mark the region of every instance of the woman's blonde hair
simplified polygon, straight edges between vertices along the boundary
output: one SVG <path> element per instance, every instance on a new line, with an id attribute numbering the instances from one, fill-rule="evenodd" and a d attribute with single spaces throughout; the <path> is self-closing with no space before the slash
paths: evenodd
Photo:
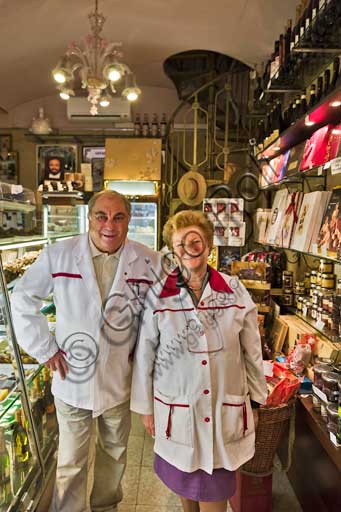
<path id="1" fill-rule="evenodd" d="M 179 212 L 168 219 L 163 229 L 163 239 L 168 248 L 171 250 L 173 249 L 173 241 L 172 241 L 174 233 L 179 229 L 188 227 L 193 226 L 199 227 L 202 231 L 206 239 L 206 241 L 210 249 L 212 248 L 213 244 L 213 240 L 214 230 L 212 222 L 200 211 L 189 210 L 185 210 Z"/>

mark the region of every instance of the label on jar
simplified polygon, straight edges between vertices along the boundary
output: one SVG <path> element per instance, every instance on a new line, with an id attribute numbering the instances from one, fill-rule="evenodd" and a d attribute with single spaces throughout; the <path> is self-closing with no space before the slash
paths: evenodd
<path id="1" fill-rule="evenodd" d="M 328 402 L 327 396 L 318 388 L 313 384 L 312 386 L 312 390 L 314 394 L 324 402 Z"/>
<path id="2" fill-rule="evenodd" d="M 316 323 L 316 328 L 319 330 L 323 330 L 325 326 L 325 324 L 323 320 L 321 319 L 319 319 Z"/>

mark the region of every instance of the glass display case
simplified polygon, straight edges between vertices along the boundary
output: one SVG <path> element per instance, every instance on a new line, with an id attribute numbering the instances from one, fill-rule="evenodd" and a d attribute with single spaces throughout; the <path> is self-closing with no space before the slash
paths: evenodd
<path id="1" fill-rule="evenodd" d="M 87 205 L 57 205 L 43 204 L 43 236 L 49 239 L 71 236 L 83 233 L 87 230 L 88 225 L 87 214 Z"/>
<path id="2" fill-rule="evenodd" d="M 19 512 L 35 509 L 55 465 L 53 454 L 56 450 L 57 436 L 57 424 L 53 397 L 51 391 L 51 377 L 48 370 L 22 351 L 18 346 L 14 332 L 10 308 L 9 295 L 3 269 L 2 260 L 0 255 L 0 512 Z M 52 330 L 54 325 L 53 306 L 49 305 L 41 311 L 49 316 L 49 325 Z"/>
<path id="3" fill-rule="evenodd" d="M 132 240 L 137 241 L 157 251 L 157 209 L 158 205 L 157 202 L 142 202 L 131 202 L 131 220 L 129 224 L 128 237 Z"/>
<path id="4" fill-rule="evenodd" d="M 0 237 L 9 237 L 19 235 L 28 235 L 37 234 L 37 227 L 36 210 L 35 197 L 33 191 L 22 187 L 21 185 L 13 185 L 6 183 L 0 182 Z"/>

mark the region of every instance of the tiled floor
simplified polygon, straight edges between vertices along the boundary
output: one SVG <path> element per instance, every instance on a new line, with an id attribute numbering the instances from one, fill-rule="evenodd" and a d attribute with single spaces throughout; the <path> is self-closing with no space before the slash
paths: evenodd
<path id="1" fill-rule="evenodd" d="M 153 469 L 153 439 L 145 433 L 144 428 L 138 416 L 133 414 L 132 430 L 129 441 L 128 450 L 128 462 L 126 472 L 123 481 L 123 491 L 124 499 L 118 508 L 118 512 L 182 512 L 179 500 L 176 495 L 169 491 L 159 479 L 155 475 Z M 301 512 L 301 509 L 285 474 L 275 471 L 273 477 L 273 512 Z M 39 512 L 46 512 L 48 508 L 47 504 L 50 498 L 48 494 L 44 496 L 44 501 L 40 505 Z M 232 510 L 229 506 L 226 511 Z M 50 493 L 52 488 L 50 485 Z"/>

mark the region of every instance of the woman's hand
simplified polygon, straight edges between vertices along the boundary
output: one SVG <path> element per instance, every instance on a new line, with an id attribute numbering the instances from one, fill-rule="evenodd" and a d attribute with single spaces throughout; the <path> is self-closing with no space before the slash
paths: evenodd
<path id="1" fill-rule="evenodd" d="M 155 437 L 155 432 L 154 415 L 152 414 L 148 415 L 142 415 L 142 421 L 148 434 L 154 437 Z"/>

